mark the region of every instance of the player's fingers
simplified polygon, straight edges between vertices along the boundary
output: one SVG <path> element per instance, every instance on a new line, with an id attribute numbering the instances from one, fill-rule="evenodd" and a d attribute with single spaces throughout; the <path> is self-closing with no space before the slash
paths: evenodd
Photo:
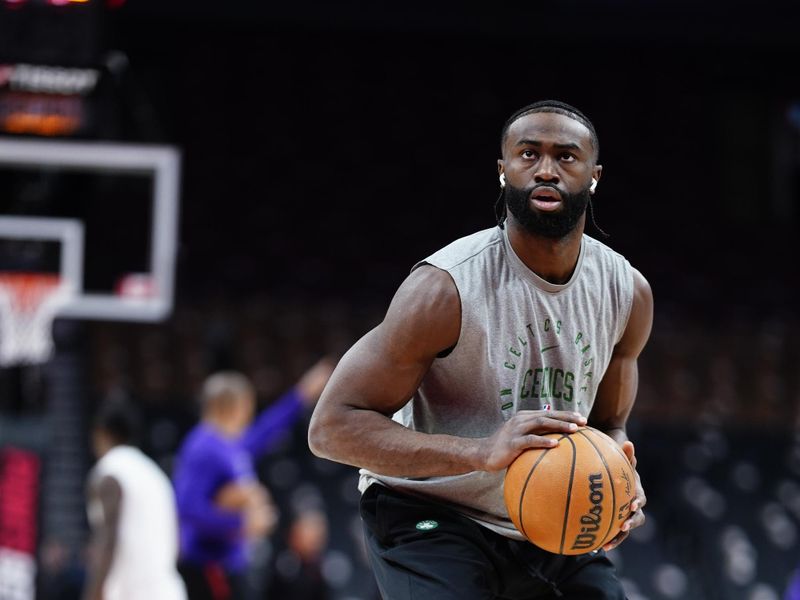
<path id="1" fill-rule="evenodd" d="M 618 534 L 610 541 L 603 546 L 604 550 L 608 551 L 616 547 L 627 538 L 631 530 L 644 524 L 645 520 L 644 511 L 638 510 L 630 514 L 632 515 L 623 523 Z"/>
<path id="2" fill-rule="evenodd" d="M 519 436 L 515 438 L 513 443 L 514 449 L 520 451 L 531 448 L 551 448 L 558 445 L 558 439 L 531 434 L 527 435 Z"/>
<path id="3" fill-rule="evenodd" d="M 537 415 L 539 416 L 521 420 L 515 423 L 515 430 L 521 433 L 527 433 L 531 432 L 542 433 L 546 432 L 551 433 L 569 433 L 577 431 L 579 425 L 573 422 L 551 418 L 549 415 Z"/>
<path id="4" fill-rule="evenodd" d="M 517 416 L 521 418 L 535 418 L 543 415 L 557 419 L 581 424 L 585 424 L 587 418 L 575 411 L 548 410 L 522 410 L 517 413 Z"/>
<path id="5" fill-rule="evenodd" d="M 611 540 L 603 546 L 603 550 L 607 551 L 607 552 L 613 549 L 619 545 L 623 541 L 629 536 L 629 532 L 625 531 L 621 532 Z"/>
<path id="6" fill-rule="evenodd" d="M 628 532 L 633 529 L 637 527 L 642 526 L 646 520 L 644 512 L 642 510 L 638 510 L 630 514 L 632 515 L 625 521 L 621 527 L 621 531 Z"/>
<path id="7" fill-rule="evenodd" d="M 637 461 L 635 454 L 635 446 L 631 441 L 627 440 L 622 444 L 621 448 L 627 457 L 632 466 L 636 468 Z"/>

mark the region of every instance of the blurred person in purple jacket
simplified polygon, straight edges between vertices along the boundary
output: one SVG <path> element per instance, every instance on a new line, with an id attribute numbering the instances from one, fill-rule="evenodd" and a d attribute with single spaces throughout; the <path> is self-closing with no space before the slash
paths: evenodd
<path id="1" fill-rule="evenodd" d="M 800 569 L 797 569 L 793 574 L 789 581 L 788 585 L 783 596 L 783 600 L 800 600 Z"/>
<path id="2" fill-rule="evenodd" d="M 201 394 L 201 420 L 185 437 L 178 451 L 173 478 L 177 500 L 180 530 L 180 552 L 179 569 L 192 600 L 239 600 L 245 596 L 245 576 L 248 565 L 247 542 L 269 535 L 275 526 L 277 513 L 268 491 L 260 482 L 255 469 L 256 460 L 271 450 L 274 443 L 317 401 L 335 365 L 330 358 L 324 357 L 304 373 L 295 386 L 255 417 L 256 393 L 251 381 L 244 374 L 234 371 L 220 371 L 209 376 L 204 383 Z"/>

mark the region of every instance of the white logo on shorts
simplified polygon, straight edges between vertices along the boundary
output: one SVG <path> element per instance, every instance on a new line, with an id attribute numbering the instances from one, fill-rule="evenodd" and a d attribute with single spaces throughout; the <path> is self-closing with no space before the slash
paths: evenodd
<path id="1" fill-rule="evenodd" d="M 434 529 L 438 527 L 438 522 L 434 520 L 424 520 L 416 523 L 416 529 L 422 531 L 428 531 Z"/>

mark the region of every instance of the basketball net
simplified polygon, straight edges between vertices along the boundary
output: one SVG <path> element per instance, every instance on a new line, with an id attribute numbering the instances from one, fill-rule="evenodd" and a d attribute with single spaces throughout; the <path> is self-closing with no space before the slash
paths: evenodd
<path id="1" fill-rule="evenodd" d="M 42 273 L 0 272 L 0 366 L 5 367 L 23 364 L 41 364 L 48 360 L 53 351 L 52 324 L 57 312 L 71 298 L 71 288 L 56 274 Z"/>

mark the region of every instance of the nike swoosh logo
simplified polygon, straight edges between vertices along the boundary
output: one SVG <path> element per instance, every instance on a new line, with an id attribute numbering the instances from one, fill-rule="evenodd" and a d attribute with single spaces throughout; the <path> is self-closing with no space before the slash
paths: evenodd
<path id="1" fill-rule="evenodd" d="M 547 351 L 558 347 L 559 345 L 557 344 L 555 345 L 549 346 L 541 348 L 541 351 L 539 352 L 543 353 Z"/>

